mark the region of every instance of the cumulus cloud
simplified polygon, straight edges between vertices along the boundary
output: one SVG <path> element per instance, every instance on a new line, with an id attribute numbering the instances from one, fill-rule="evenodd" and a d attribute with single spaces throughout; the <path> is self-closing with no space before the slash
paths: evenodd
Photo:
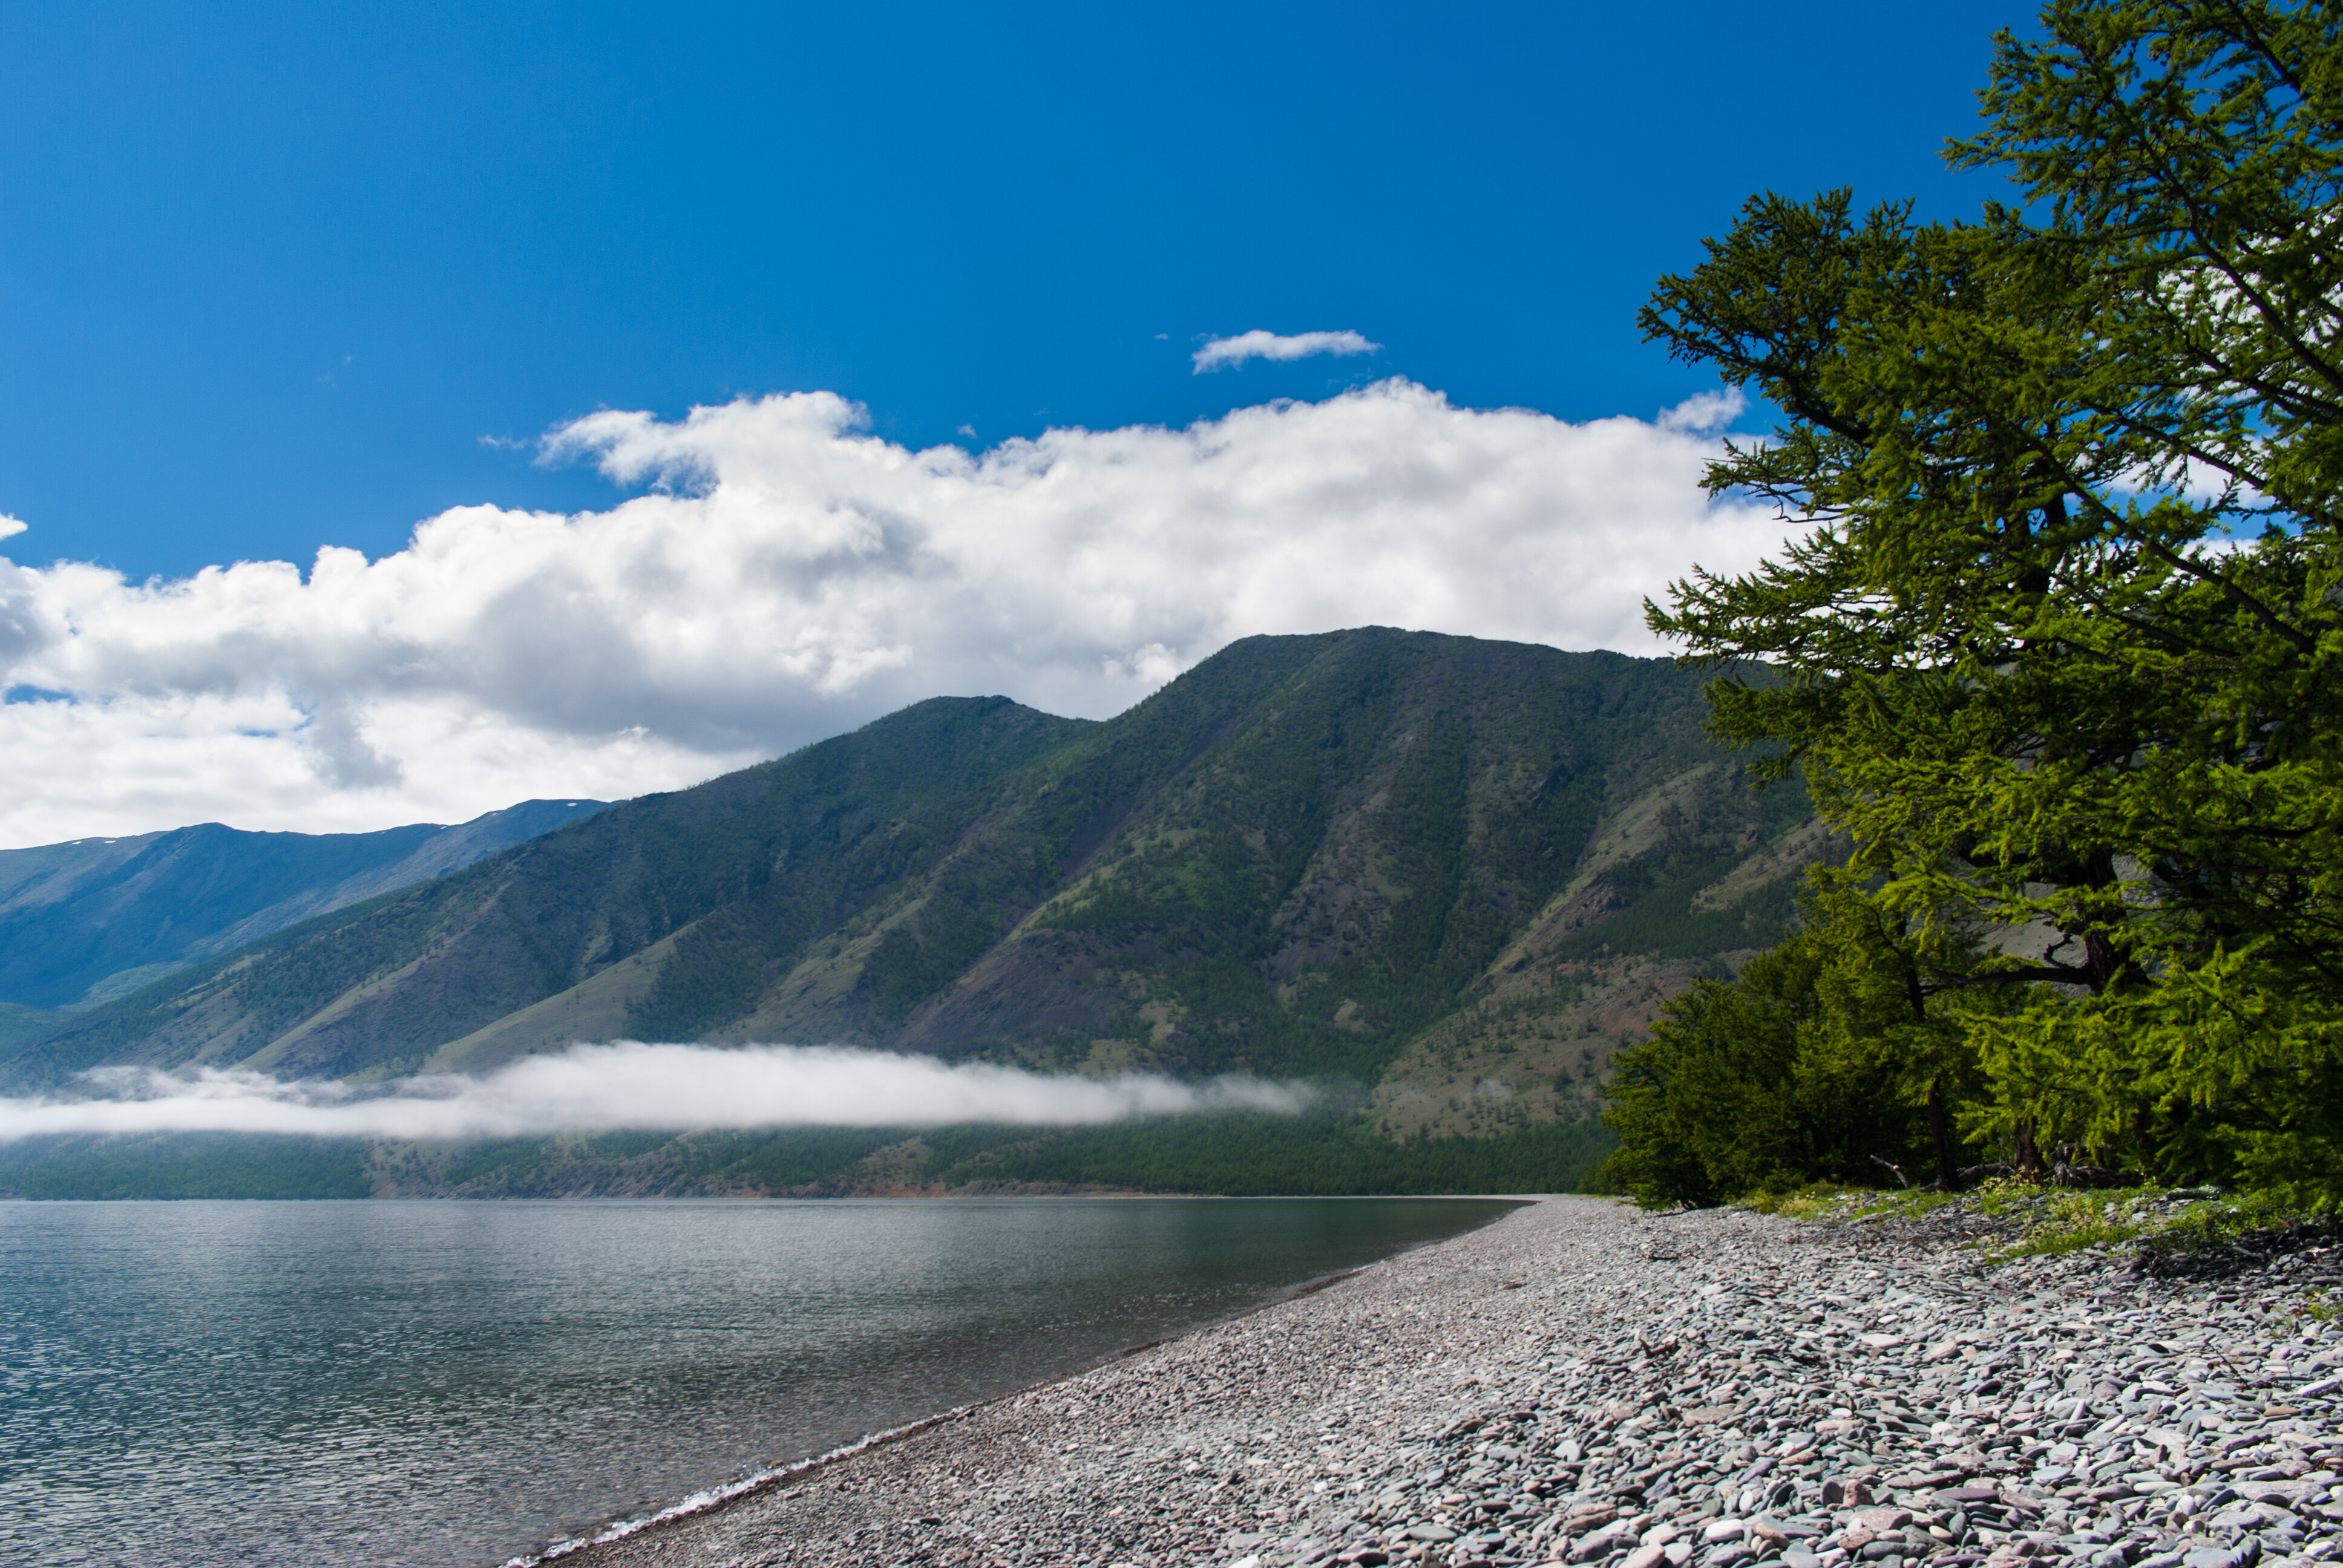
<path id="1" fill-rule="evenodd" d="M 1704 435 L 1726 429 L 1747 409 L 1747 398 L 1739 387 L 1727 387 L 1720 390 L 1698 395 L 1660 413 L 1658 422 L 1661 427 L 1671 431 Z"/>
<path id="2" fill-rule="evenodd" d="M 735 1049 L 623 1041 L 521 1060 L 485 1076 L 430 1075 L 399 1081 L 370 1093 L 331 1081 L 279 1081 L 254 1072 L 210 1070 L 175 1074 L 143 1069 L 101 1069 L 84 1075 L 80 1097 L 0 1100 L 0 1142 L 45 1134 L 223 1131 L 374 1139 L 458 1141 L 625 1129 L 746 1129 L 789 1126 L 920 1127 L 979 1122 L 1041 1126 L 1088 1125 L 1212 1110 L 1297 1113 L 1314 1098 L 1309 1088 L 1233 1075 L 1191 1085 L 1148 1073 L 1094 1079 L 841 1048 L 753 1047 Z"/>
<path id="3" fill-rule="evenodd" d="M 563 516 L 471 505 L 427 519 L 403 549 L 377 559 L 329 547 L 309 566 L 247 561 L 143 583 L 89 563 L 0 567 L 0 750 L 12 763 L 0 801 L 0 847 L 140 831 L 213 819 L 252 829 L 354 830 L 468 817 L 529 797 L 616 798 L 686 785 L 939 694 L 1002 694 L 1060 714 L 1109 718 L 1238 637 L 1380 624 L 1590 648 L 1660 652 L 1642 625 L 1641 601 L 1694 564 L 1742 570 L 1780 542 L 1784 527 L 1765 508 L 1705 500 L 1696 481 L 1718 449 L 1712 403 L 1692 415 L 1567 423 L 1528 409 L 1466 409 L 1420 386 L 1394 379 L 1326 400 L 1242 407 L 1185 428 L 1062 429 L 989 447 L 912 449 L 870 436 L 855 406 L 822 392 L 702 407 L 674 422 L 635 412 L 599 412 L 552 433 L 549 457 L 590 463 L 631 491 L 606 509 Z"/>
<path id="4" fill-rule="evenodd" d="M 1256 328 L 1235 337 L 1211 340 L 1192 356 L 1193 374 L 1204 374 L 1240 365 L 1252 357 L 1287 362 L 1320 355 L 1351 356 L 1378 352 L 1382 347 L 1354 331 L 1322 331 L 1282 336 Z"/>

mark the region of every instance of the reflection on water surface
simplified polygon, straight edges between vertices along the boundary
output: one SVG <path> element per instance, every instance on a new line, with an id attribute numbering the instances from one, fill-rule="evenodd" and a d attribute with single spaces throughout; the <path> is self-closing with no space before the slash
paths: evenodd
<path id="1" fill-rule="evenodd" d="M 725 1478 L 1082 1365 L 1130 1345 L 1252 1306 L 1292 1285 L 1484 1223 L 1510 1204 L 1434 1200 L 965 1200 L 961 1201 L 0 1204 L 0 1561 L 25 1564 L 486 1563 L 660 1504 Z"/>

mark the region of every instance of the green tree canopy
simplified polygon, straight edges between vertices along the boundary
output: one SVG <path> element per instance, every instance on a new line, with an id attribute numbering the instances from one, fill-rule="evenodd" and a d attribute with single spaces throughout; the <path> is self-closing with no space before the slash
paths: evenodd
<path id="1" fill-rule="evenodd" d="M 1651 624 L 1723 672 L 1711 689 L 1715 731 L 1804 769 L 1880 909 L 1962 959 L 1930 983 L 1982 996 L 1960 1025 L 1985 1073 L 1967 1123 L 2034 1162 L 2037 1140 L 2116 1149 L 2161 1168 L 2331 1181 L 2343 1076 L 2343 237 L 2336 183 L 2343 104 L 2343 5 L 2252 0 L 2051 0 L 2036 43 L 1999 36 L 1980 136 L 1952 146 L 1955 162 L 2005 172 L 2022 198 L 1968 223 L 1918 223 L 1907 205 L 1757 196 L 1690 274 L 1662 278 L 1641 321 L 1649 336 L 1768 399 L 1785 417 L 1769 439 L 1730 448 L 1707 486 L 1771 498 L 1809 530 L 1777 559 L 1741 578 L 1694 572 Z M 1745 680 L 1732 667 L 1754 658 L 1778 678 Z"/>
<path id="2" fill-rule="evenodd" d="M 1967 970 L 1973 955 L 1880 908 L 1840 871 L 1815 877 L 1798 934 L 1750 961 L 1734 981 L 1703 980 L 1666 1003 L 1647 1040 L 1617 1055 L 1604 1119 L 1622 1134 L 1623 1149 L 1606 1163 L 1606 1181 L 1648 1204 L 1717 1201 L 1755 1189 L 1795 1187 L 1819 1178 L 1857 1182 L 1932 1167 L 1939 1181 L 1953 1183 L 1962 1145 L 1951 1124 L 1951 1109 L 1975 1089 L 1976 1065 L 1963 1015 L 1992 1000 L 1987 992 L 1944 986 L 1942 977 Z"/>

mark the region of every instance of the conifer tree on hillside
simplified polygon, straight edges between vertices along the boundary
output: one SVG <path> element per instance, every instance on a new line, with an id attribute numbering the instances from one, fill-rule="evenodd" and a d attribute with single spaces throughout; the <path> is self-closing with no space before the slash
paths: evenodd
<path id="1" fill-rule="evenodd" d="M 2343 5 L 2329 0 L 2051 0 L 2036 42 L 1999 36 L 1979 135 L 1949 149 L 1954 163 L 2006 173 L 2023 199 L 1968 223 L 1917 223 L 1908 204 L 1756 196 L 1691 273 L 1662 278 L 1641 320 L 1648 335 L 1769 400 L 1785 417 L 1771 439 L 1731 448 L 1707 486 L 1770 497 L 1809 530 L 1778 559 L 1743 578 L 1694 572 L 1649 620 L 1722 676 L 1711 687 L 1715 732 L 1805 771 L 1824 815 L 1853 837 L 1863 899 L 1933 952 L 1919 1008 L 1942 1060 L 1949 1028 L 1976 1073 L 1962 1126 L 2036 1173 L 2060 1145 L 2160 1171 L 2329 1189 L 2343 1178 Z M 1731 673 L 1752 658 L 1780 678 L 1759 683 Z"/>

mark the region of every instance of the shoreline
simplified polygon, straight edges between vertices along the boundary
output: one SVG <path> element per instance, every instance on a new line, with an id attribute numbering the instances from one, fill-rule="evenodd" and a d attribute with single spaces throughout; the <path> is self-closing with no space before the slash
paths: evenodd
<path id="1" fill-rule="evenodd" d="M 961 1419 L 994 1404 L 1046 1390 L 1229 1322 L 1232 1322 L 1334 1286 L 1400 1257 L 1445 1242 L 1430 1241 L 1405 1247 L 1389 1256 L 1312 1278 L 1280 1290 L 1252 1308 L 1117 1351 L 1095 1362 L 1030 1384 L 869 1433 L 824 1452 L 779 1463 L 699 1490 L 650 1513 L 613 1522 L 591 1534 L 554 1543 L 540 1551 L 508 1557 L 498 1568 L 531 1568 L 568 1558 L 590 1547 L 608 1545 L 724 1507 L 783 1483 L 927 1430 Z M 1503 1201 L 1527 1205 L 1552 1195 L 1440 1194 L 1446 1201 Z M 1214 1195 L 1232 1201 L 1285 1201 L 1246 1195 Z M 1103 1194 L 1130 1198 L 1187 1197 L 1180 1194 Z M 1336 1195 L 1358 1201 L 1391 1201 L 1372 1195 Z"/>
<path id="2" fill-rule="evenodd" d="M 1654 1217 L 1604 1200 L 1558 1197 L 1065 1377 L 867 1438 L 850 1448 L 706 1493 L 611 1539 L 561 1547 L 564 1568 L 828 1564 L 1245 1564 L 1564 1563 L 1582 1568 L 1969 1568 L 2069 1560 L 2098 1568 L 2237 1568 L 2343 1560 L 2342 1322 L 2319 1313 L 2287 1261 L 2226 1282 L 2143 1281 L 2089 1253 L 1987 1267 L 1941 1240 L 1875 1227 L 1830 1228 L 1726 1210 Z"/>
<path id="3" fill-rule="evenodd" d="M 738 1479 L 703 1489 L 650 1514 L 613 1523 L 592 1535 L 557 1543 L 538 1553 L 520 1554 L 507 1560 L 499 1568 L 530 1568 L 568 1558 L 590 1547 L 608 1545 L 719 1509 L 798 1476 L 809 1473 L 888 1444 L 969 1416 L 993 1404 L 1051 1388 L 1118 1362 L 1152 1351 L 1214 1324 L 1205 1324 L 1120 1350 L 1092 1364 L 997 1395 L 875 1432 L 822 1453 L 766 1468 Z M 1388 1261 L 1379 1260 L 1310 1280 L 1283 1290 L 1258 1306 L 1219 1322 L 1232 1322 L 1343 1282 Z M 1393 1258 L 1440 1242 L 1427 1242 L 1393 1253 Z"/>

